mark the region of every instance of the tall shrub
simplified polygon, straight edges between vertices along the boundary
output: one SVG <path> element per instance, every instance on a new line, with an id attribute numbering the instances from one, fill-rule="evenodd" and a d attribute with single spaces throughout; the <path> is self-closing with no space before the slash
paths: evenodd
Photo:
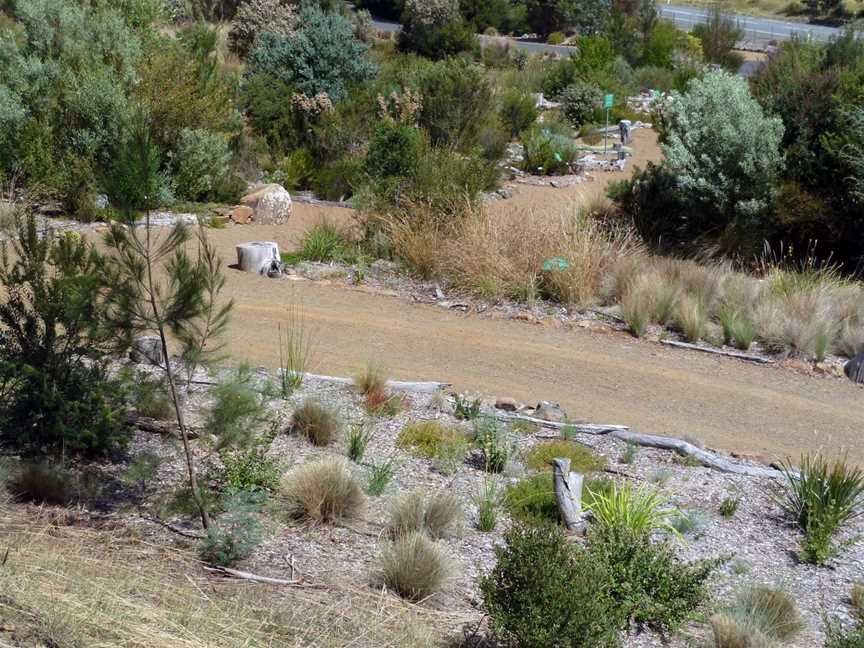
<path id="1" fill-rule="evenodd" d="M 406 0 L 402 20 L 403 27 L 400 33 L 398 42 L 400 50 L 407 52 L 413 52 L 432 59 L 441 59 L 475 49 L 476 41 L 473 31 L 460 14 L 458 0 Z"/>

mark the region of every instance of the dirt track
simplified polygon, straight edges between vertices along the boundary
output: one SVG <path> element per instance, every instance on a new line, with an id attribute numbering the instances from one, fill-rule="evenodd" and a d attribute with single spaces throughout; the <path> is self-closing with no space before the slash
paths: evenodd
<path id="1" fill-rule="evenodd" d="M 758 366 L 638 341 L 625 334 L 603 334 L 451 312 L 438 307 L 412 304 L 402 299 L 358 289 L 301 281 L 276 281 L 228 269 L 227 293 L 237 301 L 230 330 L 229 350 L 235 357 L 268 367 L 278 367 L 277 327 L 292 300 L 301 302 L 316 343 L 315 372 L 349 376 L 373 359 L 385 363 L 395 378 L 440 380 L 453 383 L 456 388 L 495 397 L 505 395 L 530 402 L 540 399 L 559 401 L 573 418 L 585 421 L 626 424 L 641 432 L 696 437 L 709 446 L 728 450 L 755 451 L 778 457 L 823 449 L 833 453 L 848 448 L 850 457 L 864 464 L 864 445 L 861 441 L 862 390 L 841 380 L 803 376 L 785 369 Z M 234 260 L 234 244 L 252 238 L 278 240 L 286 247 L 302 225 L 322 215 L 298 205 L 296 217 L 288 230 L 264 227 L 214 230 L 211 236 L 229 263 Z"/>

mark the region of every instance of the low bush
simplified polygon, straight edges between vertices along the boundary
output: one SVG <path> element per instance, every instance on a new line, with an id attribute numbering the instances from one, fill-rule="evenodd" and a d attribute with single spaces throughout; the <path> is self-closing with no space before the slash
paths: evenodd
<path id="1" fill-rule="evenodd" d="M 582 646 L 613 647 L 618 645 L 618 632 L 625 620 L 611 595 L 609 574 L 602 563 L 592 560 L 585 550 L 567 542 L 561 530 L 550 526 L 531 527 L 515 525 L 505 533 L 503 546 L 495 547 L 496 563 L 492 570 L 481 578 L 480 585 L 484 608 L 489 618 L 490 629 L 496 638 L 529 648 L 544 648 L 550 646 Z"/>
<path id="2" fill-rule="evenodd" d="M 461 53 L 475 50 L 477 46 L 475 35 L 470 25 L 461 17 L 458 0 L 405 0 L 401 21 L 403 26 L 398 39 L 398 46 L 401 51 L 415 53 L 426 58 L 437 60 L 456 56 Z"/>
<path id="3" fill-rule="evenodd" d="M 171 158 L 177 195 L 182 198 L 193 201 L 206 200 L 216 198 L 217 189 L 226 179 L 230 172 L 230 164 L 232 156 L 226 136 L 203 129 L 187 129 L 181 130 L 174 154 Z"/>
<path id="4" fill-rule="evenodd" d="M 426 496 L 420 490 L 396 498 L 390 506 L 390 516 L 387 526 L 388 533 L 394 538 L 416 532 L 426 533 L 430 538 L 437 539 L 447 535 L 462 513 L 461 505 L 457 496 L 448 492 L 440 492 Z"/>
<path id="5" fill-rule="evenodd" d="M 310 397 L 303 402 L 293 413 L 291 423 L 291 429 L 307 438 L 315 446 L 325 446 L 330 444 L 338 437 L 341 427 L 341 422 L 337 412 L 329 406 L 323 405 L 318 401 Z"/>
<path id="6" fill-rule="evenodd" d="M 508 486 L 504 492 L 503 501 L 511 516 L 516 520 L 531 524 L 556 523 L 561 519 L 554 492 L 553 477 L 551 473 L 545 472 L 521 480 Z"/>
<path id="7" fill-rule="evenodd" d="M 565 134 L 555 133 L 545 126 L 535 125 L 523 133 L 522 142 L 524 149 L 524 158 L 522 167 L 526 172 L 539 175 L 551 175 L 573 173 L 578 151 L 572 137 Z"/>
<path id="8" fill-rule="evenodd" d="M 397 447 L 409 450 L 414 454 L 427 458 L 435 458 L 444 447 L 458 447 L 465 444 L 467 440 L 466 435 L 457 428 L 446 426 L 436 421 L 415 421 L 405 426 L 400 432 L 396 441 Z"/>
<path id="9" fill-rule="evenodd" d="M 319 168 L 312 178 L 311 185 L 313 191 L 316 196 L 325 200 L 342 201 L 352 197 L 363 181 L 363 161 L 358 158 L 348 157 L 326 163 Z"/>
<path id="10" fill-rule="evenodd" d="M 212 402 L 206 414 L 205 427 L 214 438 L 218 450 L 233 448 L 248 448 L 257 442 L 256 432 L 271 420 L 266 405 L 266 387 L 261 384 L 250 367 L 242 364 L 211 390 Z"/>
<path id="11" fill-rule="evenodd" d="M 266 493 L 277 491 L 281 474 L 278 465 L 272 458 L 268 457 L 264 448 L 255 447 L 244 451 L 223 452 L 219 454 L 223 468 L 215 472 L 214 480 L 229 492 Z"/>
<path id="12" fill-rule="evenodd" d="M 536 122 L 538 115 L 535 98 L 529 93 L 514 88 L 509 90 L 502 96 L 499 111 L 499 116 L 503 124 L 512 137 L 516 137 L 529 128 Z"/>
<path id="13" fill-rule="evenodd" d="M 379 179 L 408 176 L 416 170 L 423 146 L 422 131 L 414 126 L 384 120 L 378 127 L 370 143 L 365 162 L 365 170 L 371 177 Z"/>
<path id="14" fill-rule="evenodd" d="M 605 459 L 596 455 L 588 448 L 572 441 L 563 440 L 545 442 L 537 445 L 529 451 L 524 460 L 526 467 L 536 470 L 552 470 L 552 460 L 556 458 L 570 458 L 572 471 L 584 474 L 602 469 L 606 464 Z"/>
<path id="15" fill-rule="evenodd" d="M 265 31 L 282 36 L 290 36 L 297 26 L 296 10 L 294 5 L 286 3 L 282 0 L 248 0 L 239 6 L 232 22 L 229 34 L 229 48 L 240 57 L 245 57 L 253 45 L 258 34 Z"/>
<path id="16" fill-rule="evenodd" d="M 226 512 L 222 514 L 198 544 L 198 556 L 205 562 L 215 566 L 230 567 L 237 562 L 248 557 L 260 543 L 262 538 L 262 526 L 257 516 L 262 502 L 260 494 L 239 492 L 232 495 L 225 504 Z"/>
<path id="17" fill-rule="evenodd" d="M 10 469 L 7 478 L 6 487 L 13 497 L 20 500 L 29 501 L 51 505 L 66 505 L 78 498 L 83 492 L 80 475 L 69 468 L 59 464 L 44 462 L 24 462 Z"/>
<path id="18" fill-rule="evenodd" d="M 438 590 L 451 572 L 450 563 L 441 546 L 423 534 L 417 532 L 399 536 L 385 547 L 381 556 L 382 574 L 384 585 L 404 598 L 415 601 L 427 598 Z"/>
<path id="19" fill-rule="evenodd" d="M 561 111 L 573 127 L 578 128 L 591 121 L 596 110 L 600 105 L 602 93 L 599 87 L 592 83 L 579 82 L 566 87 L 560 95 Z"/>
<path id="20" fill-rule="evenodd" d="M 303 518 L 321 522 L 327 522 L 343 518 L 350 518 L 358 515 L 365 503 L 365 499 L 362 488 L 344 460 L 332 458 L 301 465 L 288 474 L 282 484 L 282 493 L 285 498 L 288 512 L 292 517 Z"/>
<path id="21" fill-rule="evenodd" d="M 776 492 L 776 500 L 781 507 L 795 522 L 804 533 L 801 555 L 804 560 L 821 565 L 837 552 L 836 535 L 851 522 L 864 514 L 864 471 L 841 460 L 831 462 L 821 455 L 803 457 L 796 471 L 789 461 L 783 465 L 784 485 Z"/>

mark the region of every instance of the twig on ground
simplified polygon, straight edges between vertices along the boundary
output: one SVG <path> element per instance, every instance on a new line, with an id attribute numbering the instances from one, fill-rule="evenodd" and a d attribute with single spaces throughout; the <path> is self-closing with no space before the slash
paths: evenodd
<path id="1" fill-rule="evenodd" d="M 277 585 L 304 585 L 303 579 L 285 579 L 263 576 L 247 572 L 225 567 L 213 567 L 205 566 L 205 570 L 244 580 L 255 582 Z"/>

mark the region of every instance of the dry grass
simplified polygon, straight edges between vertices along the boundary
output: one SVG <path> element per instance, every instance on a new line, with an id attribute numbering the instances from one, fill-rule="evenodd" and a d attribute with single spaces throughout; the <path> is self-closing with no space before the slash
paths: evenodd
<path id="1" fill-rule="evenodd" d="M 707 330 L 708 318 L 706 309 L 702 301 L 694 296 L 688 294 L 681 297 L 677 302 L 674 315 L 674 321 L 686 340 L 692 342 L 697 342 L 705 336 Z"/>
<path id="2" fill-rule="evenodd" d="M 744 590 L 730 609 L 711 618 L 711 624 L 715 648 L 776 648 L 786 644 L 804 629 L 804 624 L 796 607 L 790 596 L 781 590 L 766 586 L 753 586 Z"/>
<path id="3" fill-rule="evenodd" d="M 362 395 L 367 396 L 371 393 L 382 393 L 387 391 L 388 371 L 379 363 L 369 363 L 363 371 L 355 376 L 354 383 L 356 388 Z"/>
<path id="4" fill-rule="evenodd" d="M 665 325 L 671 318 L 678 296 L 678 290 L 675 285 L 667 282 L 663 276 L 656 272 L 650 272 L 642 275 L 635 275 L 624 290 L 621 299 L 621 312 L 623 318 L 632 332 L 639 338 L 643 335 L 648 324 L 658 324 Z M 632 272 L 632 265 L 627 267 L 628 272 Z"/>
<path id="5" fill-rule="evenodd" d="M 363 510 L 366 500 L 362 487 L 359 481 L 352 473 L 346 461 L 340 458 L 328 458 L 316 462 L 303 464 L 288 474 L 283 481 L 282 492 L 285 499 L 288 514 L 296 518 L 304 518 L 319 522 L 327 522 L 342 518 L 356 518 Z"/>
<path id="6" fill-rule="evenodd" d="M 430 537 L 436 539 L 444 537 L 450 533 L 462 514 L 462 509 L 459 499 L 455 494 L 448 492 L 433 493 L 427 497 L 421 490 L 396 497 L 390 506 L 390 518 L 387 525 L 387 530 L 391 537 L 395 538 L 417 532 L 425 533 Z"/>
<path id="7" fill-rule="evenodd" d="M 120 530 L 109 531 L 56 525 L 45 519 L 28 519 L 17 511 L 5 515 L 0 510 L 0 544 L 11 549 L 0 575 L 0 617 L 6 630 L 15 627 L 15 645 L 31 645 L 98 648 L 223 648 L 242 646 L 249 648 L 311 646 L 333 648 L 349 645 L 364 648 L 429 648 L 440 645 L 441 633 L 432 631 L 432 624 L 457 625 L 460 620 L 381 596 L 365 588 L 355 591 L 343 588 L 307 589 L 275 587 L 210 576 L 189 551 L 155 545 Z M 10 637 L 0 630 L 0 644 Z"/>
<path id="8" fill-rule="evenodd" d="M 308 398 L 293 412 L 291 426 L 294 431 L 306 437 L 315 446 L 325 446 L 330 444 L 338 437 L 341 426 L 340 419 L 336 411 L 312 398 Z"/>
<path id="9" fill-rule="evenodd" d="M 450 562 L 441 546 L 423 534 L 415 532 L 400 536 L 384 548 L 381 558 L 382 572 L 382 580 L 386 586 L 404 598 L 415 601 L 424 599 L 435 593 L 448 577 L 451 571 Z"/>
<path id="10" fill-rule="evenodd" d="M 83 489 L 80 477 L 68 469 L 58 464 L 46 463 L 26 463 L 6 467 L 5 486 L 9 493 L 17 499 L 52 505 L 64 505 L 70 503 L 79 497 Z"/>

